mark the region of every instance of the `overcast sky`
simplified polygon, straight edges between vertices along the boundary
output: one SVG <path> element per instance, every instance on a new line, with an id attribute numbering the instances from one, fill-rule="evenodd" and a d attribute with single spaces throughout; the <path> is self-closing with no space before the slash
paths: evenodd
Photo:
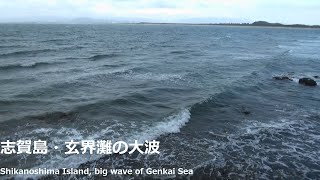
<path id="1" fill-rule="evenodd" d="M 218 22 L 222 21 L 251 22 L 257 20 L 266 20 L 272 22 L 314 24 L 320 24 L 320 0 L 0 0 L 0 21 L 3 22 L 21 21 L 19 22 L 40 21 L 66 21 L 79 18 L 88 18 L 117 21 L 118 20 L 144 21 L 165 22 Z"/>

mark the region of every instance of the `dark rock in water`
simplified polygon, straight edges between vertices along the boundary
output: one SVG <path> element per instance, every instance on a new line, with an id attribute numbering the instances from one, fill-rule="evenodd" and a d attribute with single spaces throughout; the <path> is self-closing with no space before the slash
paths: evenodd
<path id="1" fill-rule="evenodd" d="M 319 76 L 314 76 L 314 78 L 319 78 Z"/>
<path id="2" fill-rule="evenodd" d="M 242 107 L 241 108 L 239 111 L 240 112 L 243 114 L 248 115 L 252 113 L 248 110 L 246 109 L 248 108 Z"/>
<path id="3" fill-rule="evenodd" d="M 287 80 L 294 81 L 292 79 L 286 76 L 277 76 L 273 77 L 273 79 L 278 80 Z"/>
<path id="4" fill-rule="evenodd" d="M 299 80 L 299 84 L 302 84 L 308 86 L 317 86 L 317 85 L 316 81 L 310 78 L 302 78 L 300 79 Z"/>
<path id="5" fill-rule="evenodd" d="M 77 117 L 76 117 L 74 113 L 70 112 L 48 112 L 43 114 L 34 116 L 30 116 L 30 118 L 34 119 L 41 120 L 49 122 L 53 122 L 66 121 L 71 121 L 71 122 L 75 121 Z"/>
<path id="6" fill-rule="evenodd" d="M 249 111 L 243 111 L 242 113 L 246 115 L 250 115 L 252 113 Z"/>

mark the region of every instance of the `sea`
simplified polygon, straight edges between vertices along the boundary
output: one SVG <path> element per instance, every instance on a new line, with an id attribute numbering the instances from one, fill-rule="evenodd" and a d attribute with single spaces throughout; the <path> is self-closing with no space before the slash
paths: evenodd
<path id="1" fill-rule="evenodd" d="M 320 29 L 221 26 L 205 25 L 149 24 L 0 24 L 0 141 L 37 140 L 47 141 L 48 153 L 44 155 L 26 154 L 0 154 L 0 167 L 29 169 L 34 168 L 75 168 L 84 167 L 115 168 L 179 168 L 192 169 L 195 174 L 186 176 L 160 176 L 156 178 L 189 179 L 320 179 L 320 86 L 310 87 L 299 84 L 299 78 L 306 77 L 312 78 L 320 83 Z M 86 140 L 104 140 L 132 142 L 142 142 L 154 140 L 159 141 L 159 154 L 111 155 L 85 154 L 65 155 L 65 142 Z M 289 76 L 292 80 L 274 80 L 273 76 Z M 144 175 L 136 178 L 155 178 L 155 176 Z M 133 177 L 123 176 L 114 179 L 129 179 Z"/>

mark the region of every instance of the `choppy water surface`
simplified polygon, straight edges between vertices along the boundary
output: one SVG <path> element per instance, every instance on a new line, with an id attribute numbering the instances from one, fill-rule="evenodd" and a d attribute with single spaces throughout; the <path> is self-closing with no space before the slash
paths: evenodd
<path id="1" fill-rule="evenodd" d="M 260 178 L 264 179 L 283 178 L 304 178 L 315 179 L 320 178 L 320 87 L 308 87 L 300 85 L 296 82 L 298 78 L 320 75 L 320 31 L 313 29 L 259 28 L 233 27 L 165 25 L 2 25 L 0 27 L 0 140 L 40 139 L 48 141 L 50 153 L 44 156 L 26 155 L 0 155 L 0 166 L 7 167 L 32 168 L 37 167 L 55 168 L 87 166 L 108 167 L 130 167 L 134 168 L 147 167 L 181 167 L 195 169 L 195 175 L 191 178 Z M 113 156 L 81 155 L 64 156 L 63 143 L 72 139 L 78 141 L 85 139 L 105 139 L 131 141 L 137 139 L 141 141 L 156 139 L 160 141 L 160 155 L 121 156 L 114 158 Z M 295 81 L 275 81 L 271 77 L 284 74 L 291 76 Z M 57 144 L 61 151 L 50 151 Z"/>

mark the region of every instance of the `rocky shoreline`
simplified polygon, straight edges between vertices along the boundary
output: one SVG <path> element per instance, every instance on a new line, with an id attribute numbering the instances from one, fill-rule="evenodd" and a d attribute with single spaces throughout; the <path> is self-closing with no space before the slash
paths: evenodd
<path id="1" fill-rule="evenodd" d="M 298 78 L 298 83 L 302 85 L 309 86 L 317 86 L 317 84 L 316 80 L 313 79 L 317 79 L 320 77 L 316 75 L 311 78 L 312 77 L 302 77 Z M 273 78 L 274 80 L 289 81 L 294 81 L 295 78 L 289 75 L 283 75 L 279 76 L 274 76 Z"/>

